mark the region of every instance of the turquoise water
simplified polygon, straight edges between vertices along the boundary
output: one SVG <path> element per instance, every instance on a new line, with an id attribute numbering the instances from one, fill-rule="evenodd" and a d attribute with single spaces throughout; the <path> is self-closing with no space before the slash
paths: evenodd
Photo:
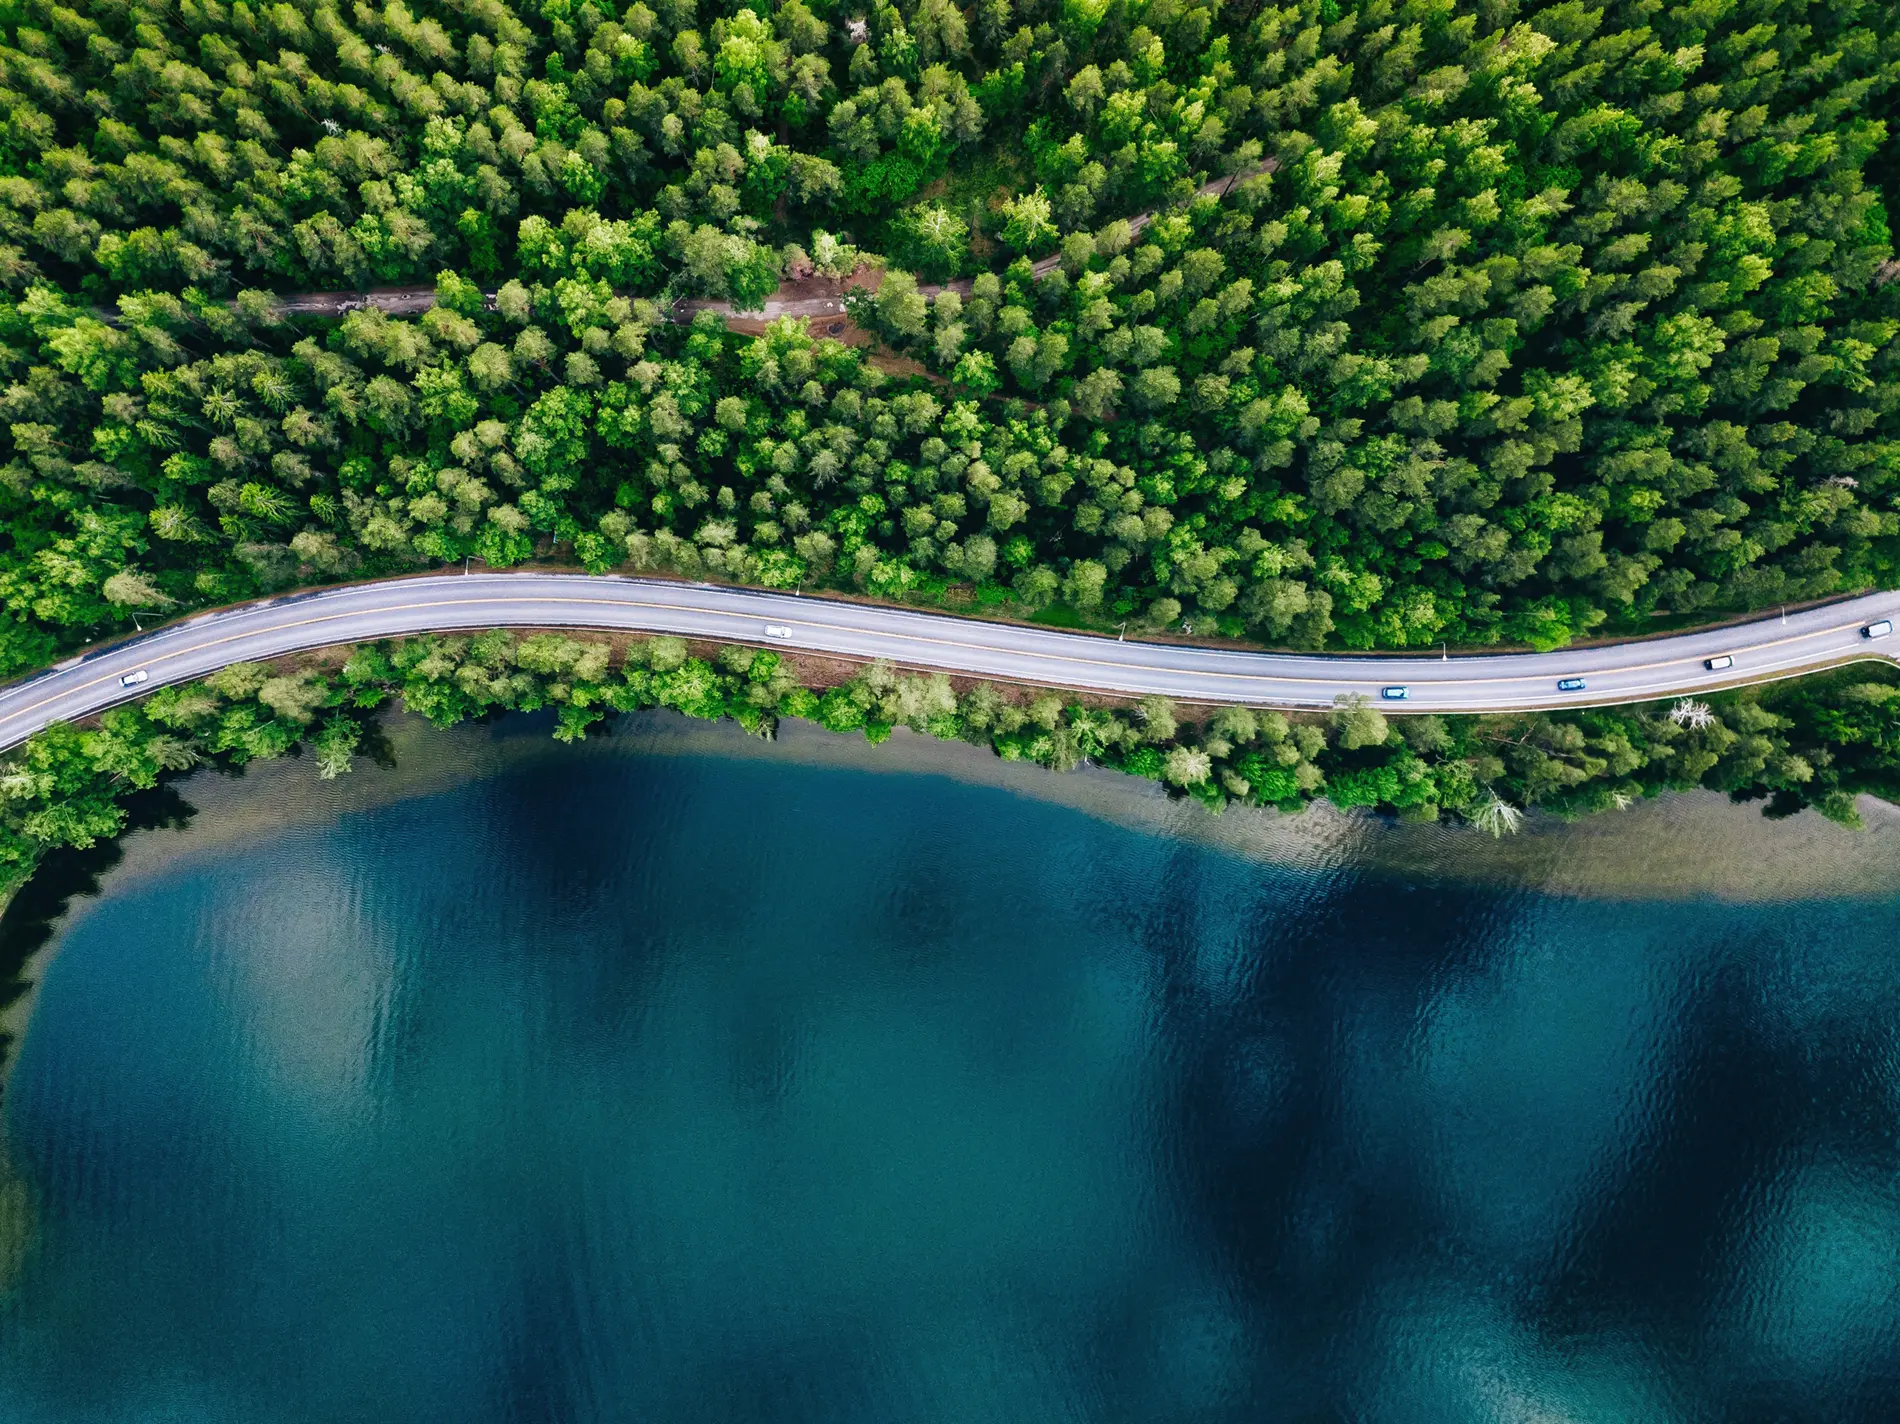
<path id="1" fill-rule="evenodd" d="M 1632 889 L 1633 871 L 1560 874 L 1602 830 L 1548 831 L 1535 874 L 1504 873 L 1471 838 L 1361 823 L 1300 855 L 1209 844 L 1205 823 L 1116 817 L 930 773 L 929 758 L 833 765 L 735 740 L 661 755 L 638 739 L 498 763 L 465 737 L 420 785 L 369 768 L 347 807 L 300 771 L 219 786 L 187 829 L 147 833 L 58 926 L 2 1103 L 12 1172 L 24 1189 L 28 1238 L 0 1305 L 0 1418 L 9 1421 L 634 1421 L 1889 1420 L 1900 1409 L 1900 876 L 1806 895 L 1736 898 L 1777 827 L 1714 845 L 1707 895 Z M 1630 866 L 1664 855 L 1681 824 L 1631 822 Z"/>

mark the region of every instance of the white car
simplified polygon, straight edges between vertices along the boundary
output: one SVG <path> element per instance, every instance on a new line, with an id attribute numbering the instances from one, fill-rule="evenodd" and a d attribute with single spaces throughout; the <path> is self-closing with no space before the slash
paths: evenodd
<path id="1" fill-rule="evenodd" d="M 1870 640 L 1883 638 L 1893 634 L 1893 623 L 1889 620 L 1881 620 L 1865 626 L 1861 631 L 1863 637 Z"/>
<path id="2" fill-rule="evenodd" d="M 781 640 L 789 640 L 794 637 L 794 631 L 789 625 L 766 624 L 764 630 L 765 637 Z"/>
<path id="3" fill-rule="evenodd" d="M 1733 666 L 1733 656 L 1725 655 L 1714 657 L 1705 660 L 1705 668 L 1712 671 L 1724 670 Z"/>
<path id="4" fill-rule="evenodd" d="M 131 687 L 144 683 L 150 678 L 149 669 L 140 669 L 122 676 L 119 680 L 122 686 Z"/>

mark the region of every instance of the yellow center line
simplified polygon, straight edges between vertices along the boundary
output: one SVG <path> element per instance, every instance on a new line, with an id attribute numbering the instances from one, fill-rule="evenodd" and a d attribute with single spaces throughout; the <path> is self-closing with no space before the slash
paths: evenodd
<path id="1" fill-rule="evenodd" d="M 825 633 L 887 638 L 928 646 L 1132 672 L 1213 678 L 1246 685 L 1308 685 L 1327 681 L 1353 687 L 1391 685 L 1388 679 L 1352 677 L 1353 659 L 1343 659 L 1338 677 L 1300 676 L 1146 664 L 1117 659 L 1090 658 L 1062 652 L 1026 650 L 915 633 L 856 629 L 843 625 L 786 617 L 782 624 Z M 461 598 L 411 602 L 335 612 L 233 633 L 159 655 L 143 666 L 156 667 L 233 642 L 355 618 L 377 617 L 440 608 L 470 608 L 470 600 Z M 675 604 L 537 594 L 517 597 L 482 595 L 480 603 L 496 606 L 549 605 L 564 609 L 603 608 L 621 613 L 664 612 L 749 622 L 781 621 L 759 614 Z M 1540 681 L 1540 674 L 1522 672 L 1496 677 L 1438 678 L 1426 671 L 1432 664 L 1421 657 L 1419 670 L 1434 691 Z M 1725 655 L 1745 656 L 1836 635 L 1865 625 L 1855 621 L 1737 648 Z M 119 674 L 108 674 L 57 692 L 6 716 L 10 722 L 77 693 L 117 680 Z M 1605 674 L 1640 673 L 1703 661 L 1699 656 L 1680 657 L 1601 670 Z M 1180 649 L 1209 656 L 1299 657 L 1287 654 L 1228 654 L 1216 649 Z M 619 628 L 617 623 L 580 625 Z M 409 632 L 442 631 L 423 627 Z"/>

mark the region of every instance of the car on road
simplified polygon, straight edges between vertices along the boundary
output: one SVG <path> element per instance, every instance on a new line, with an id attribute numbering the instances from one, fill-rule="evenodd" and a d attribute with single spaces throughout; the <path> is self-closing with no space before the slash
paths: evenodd
<path id="1" fill-rule="evenodd" d="M 765 637 L 781 640 L 789 640 L 795 635 L 791 626 L 771 624 L 767 624 L 764 629 Z"/>
<path id="2" fill-rule="evenodd" d="M 1733 665 L 1733 657 L 1728 655 L 1722 655 L 1706 659 L 1704 664 L 1705 668 L 1711 671 L 1716 671 L 1728 669 Z"/>
<path id="3" fill-rule="evenodd" d="M 146 682 L 150 677 L 149 669 L 140 669 L 124 675 L 119 679 L 121 685 L 125 687 L 132 687 Z"/>
<path id="4" fill-rule="evenodd" d="M 1566 678 L 1558 681 L 1557 688 L 1560 692 L 1574 692 L 1586 690 L 1586 683 L 1584 679 L 1578 678 Z"/>
<path id="5" fill-rule="evenodd" d="M 1386 700 L 1406 700 L 1409 696 L 1409 688 L 1404 686 L 1388 686 L 1381 689 L 1381 697 Z"/>
<path id="6" fill-rule="evenodd" d="M 1871 640 L 1883 638 L 1893 634 L 1893 623 L 1889 620 L 1880 620 L 1863 627 L 1861 631 L 1863 638 Z"/>

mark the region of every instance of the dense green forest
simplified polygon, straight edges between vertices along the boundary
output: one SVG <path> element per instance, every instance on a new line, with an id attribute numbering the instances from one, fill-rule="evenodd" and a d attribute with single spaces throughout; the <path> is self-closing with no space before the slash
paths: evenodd
<path id="1" fill-rule="evenodd" d="M 231 0 L 12 0 L 0 10 L 0 430 L 0 674 L 153 614 L 307 582 L 478 556 L 497 566 L 535 558 L 1036 610 L 1085 622 L 1124 618 L 1306 646 L 1532 643 L 1893 582 L 1900 543 L 1895 497 L 1900 293 L 1883 196 L 1898 172 L 1888 132 L 1900 38 L 1892 4 L 1319 0 L 1287 6 L 1190 0 L 915 0 L 911 3 L 505 0 Z M 932 369 L 912 376 L 788 321 L 757 337 L 662 320 L 682 295 L 756 306 L 784 276 L 849 272 L 864 253 L 889 267 L 862 319 Z M 424 316 L 285 319 L 267 294 L 420 281 L 440 294 Z M 920 291 L 922 279 L 965 278 L 968 291 Z"/>
<path id="2" fill-rule="evenodd" d="M 1131 707 L 1092 705 L 1058 693 L 954 685 L 941 674 L 906 675 L 876 663 L 833 688 L 811 689 L 778 653 L 729 646 L 703 656 L 676 637 L 654 637 L 618 653 L 609 642 L 552 633 L 524 637 L 498 630 L 472 637 L 429 636 L 355 649 L 340 666 L 241 664 L 104 714 L 96 728 L 55 727 L 0 762 L 0 892 L 29 872 L 48 848 L 90 845 L 124 826 L 123 797 L 204 763 L 234 770 L 253 760 L 307 753 L 320 776 L 337 777 L 376 742 L 375 715 L 392 701 L 442 727 L 511 710 L 553 713 L 555 737 L 573 741 L 617 714 L 661 706 L 703 719 L 727 717 L 764 736 L 785 716 L 882 741 L 897 727 L 992 747 L 1000 756 L 1069 771 L 1087 761 L 1152 779 L 1219 812 L 1231 803 L 1297 811 L 1322 796 L 1339 808 L 1380 807 L 1415 820 L 1449 815 L 1499 834 L 1516 829 L 1525 806 L 1569 816 L 1616 808 L 1668 790 L 1716 789 L 1784 815 L 1809 806 L 1853 826 L 1857 793 L 1900 797 L 1900 679 L 1891 668 L 1857 669 L 1712 698 L 1533 716 L 1387 718 L 1373 705 L 1343 702 L 1329 716 L 1227 708 L 1198 723 L 1165 699 L 1150 697 Z"/>
<path id="3" fill-rule="evenodd" d="M 523 1 L 3 0 L 0 41 L 0 677 L 147 619 L 308 583 L 477 559 L 655 570 L 777 587 L 832 587 L 1082 624 L 1180 627 L 1303 648 L 1561 643 L 1900 582 L 1900 273 L 1888 224 L 1900 19 L 1891 3 L 1150 0 Z M 7 857 L 109 829 L 115 792 L 201 757 L 240 759 L 307 745 L 324 768 L 347 764 L 366 708 L 391 691 L 438 719 L 555 702 L 564 732 L 633 706 L 972 736 L 1057 767 L 1087 758 L 1160 778 L 1211 803 L 1332 801 L 1498 821 L 1519 805 L 1578 811 L 1669 786 L 1707 785 L 1850 817 L 1854 790 L 1885 790 L 1900 714 L 1883 683 L 1849 676 L 1698 704 L 1497 720 L 1224 713 L 1207 727 L 1042 698 L 1026 704 L 877 670 L 821 695 L 760 654 L 709 664 L 663 649 L 616 670 L 598 652 L 499 635 L 360 652 L 337 681 L 241 670 L 43 738 L 6 762 Z M 854 319 L 879 345 L 847 345 L 789 318 L 743 334 L 687 297 L 745 309 L 857 275 Z M 399 284 L 434 290 L 422 315 L 295 316 L 278 296 Z"/>

